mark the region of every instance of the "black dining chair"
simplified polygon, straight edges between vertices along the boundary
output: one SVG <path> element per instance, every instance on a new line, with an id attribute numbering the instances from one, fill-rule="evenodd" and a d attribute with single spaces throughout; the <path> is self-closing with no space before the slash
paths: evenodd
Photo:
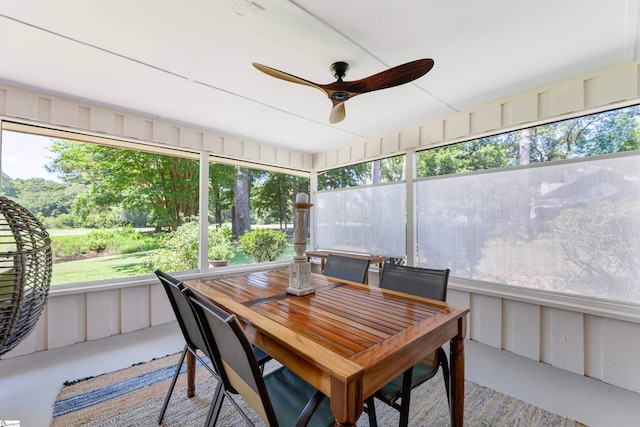
<path id="1" fill-rule="evenodd" d="M 214 378 L 219 379 L 217 372 L 212 368 L 211 364 L 213 361 L 212 356 L 208 351 L 196 319 L 189 303 L 182 292 L 185 287 L 181 281 L 157 269 L 155 273 L 163 286 L 165 290 L 173 310 L 182 333 L 185 340 L 185 345 L 178 363 L 169 388 L 166 395 L 158 420 L 158 424 L 162 423 L 169 401 L 177 380 L 187 352 L 191 352 L 200 362 L 211 373 Z M 258 348 L 254 347 L 258 362 L 261 367 L 272 358 Z M 241 414 L 246 418 L 246 414 L 242 411 L 235 401 L 231 400 Z M 203 354 L 209 358 L 209 363 L 198 354 L 197 350 L 200 350 Z M 222 390 L 220 381 L 218 387 Z"/>
<path id="2" fill-rule="evenodd" d="M 442 370 L 448 402 L 450 403 L 449 378 L 449 367 L 445 351 L 440 346 L 435 352 L 429 355 L 399 376 L 384 386 L 373 395 L 365 400 L 366 409 L 371 427 L 377 427 L 377 421 L 375 411 L 374 397 L 400 412 L 399 427 L 407 427 L 411 396 L 411 390 L 433 377 L 438 372 L 439 366 Z M 446 296 L 450 269 L 428 269 L 415 267 L 401 266 L 387 262 L 384 266 L 380 279 L 379 287 L 407 293 L 445 302 Z"/>
<path id="3" fill-rule="evenodd" d="M 360 283 L 365 283 L 369 268 L 370 260 L 366 259 L 337 255 L 330 253 L 327 258 L 324 269 L 322 273 L 323 275 Z"/>
<path id="4" fill-rule="evenodd" d="M 309 426 L 316 427 L 327 427 L 335 424 L 335 419 L 330 410 L 328 398 L 284 366 L 262 376 L 255 354 L 237 318 L 211 302 L 185 288 L 183 292 L 187 295 L 197 319 L 207 346 L 216 359 L 216 365 L 220 367 L 220 378 L 228 392 L 241 395 L 267 425 L 273 427 Z M 218 393 L 208 413 L 205 426 L 214 426 L 226 393 Z"/>

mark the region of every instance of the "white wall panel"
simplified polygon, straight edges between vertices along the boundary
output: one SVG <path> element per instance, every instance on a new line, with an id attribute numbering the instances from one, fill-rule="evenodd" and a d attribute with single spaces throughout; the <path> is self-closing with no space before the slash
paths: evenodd
<path id="1" fill-rule="evenodd" d="M 151 312 L 150 316 L 151 320 L 151 326 L 155 326 L 161 324 L 177 320 L 176 318 L 166 293 L 162 285 L 158 283 L 150 286 L 150 306 Z"/>
<path id="2" fill-rule="evenodd" d="M 541 340 L 543 361 L 559 368 L 582 375 L 584 371 L 584 327 L 583 314 L 569 311 L 551 308 L 545 308 L 542 312 L 542 322 L 543 328 L 541 332 L 542 336 Z"/>
<path id="3" fill-rule="evenodd" d="M 381 140 L 378 138 L 374 139 L 372 139 L 366 142 L 365 145 L 365 157 L 367 158 L 371 158 L 379 156 L 381 153 Z"/>
<path id="4" fill-rule="evenodd" d="M 390 133 L 383 136 L 381 140 L 381 148 L 382 154 L 390 154 L 398 152 L 400 150 L 399 137 L 399 133 Z"/>
<path id="5" fill-rule="evenodd" d="M 469 326 L 471 339 L 496 348 L 502 348 L 501 338 L 502 330 L 502 299 L 483 295 L 472 295 L 471 300 L 470 311 L 471 325 Z"/>
<path id="6" fill-rule="evenodd" d="M 120 289 L 113 289 L 111 290 L 87 293 L 86 295 L 87 315 L 87 340 L 99 339 L 120 333 Z"/>
<path id="7" fill-rule="evenodd" d="M 603 343 L 602 347 L 603 351 L 603 381 L 640 393 L 640 369 L 639 365 L 640 357 L 640 329 L 638 325 L 633 323 L 610 319 L 605 319 L 604 324 Z"/>
<path id="8" fill-rule="evenodd" d="M 457 305 L 463 307 L 471 307 L 471 294 L 468 292 L 460 291 L 453 289 L 447 289 L 447 302 L 450 304 Z M 467 313 L 467 326 L 465 338 L 470 338 L 470 331 L 471 315 Z"/>
<path id="9" fill-rule="evenodd" d="M 584 87 L 583 80 L 579 79 L 572 79 L 564 82 L 556 86 L 552 92 L 553 115 L 561 115 L 584 109 Z"/>
<path id="10" fill-rule="evenodd" d="M 540 361 L 540 307 L 536 305 L 515 301 L 503 300 L 503 318 L 502 322 L 503 338 L 503 349 L 536 361 Z"/>
<path id="11" fill-rule="evenodd" d="M 520 94 L 512 98 L 512 123 L 529 123 L 538 120 L 538 105 L 537 107 L 538 100 L 537 93 L 531 92 Z"/>
<path id="12" fill-rule="evenodd" d="M 47 303 L 47 322 L 48 326 L 47 335 L 47 341 L 49 349 L 65 346 L 86 340 L 86 294 L 80 293 L 53 297 L 49 297 Z"/>
<path id="13" fill-rule="evenodd" d="M 610 67 L 600 72 L 600 96 L 601 94 L 600 104 L 608 104 L 638 97 L 638 76 L 640 75 L 637 62 L 630 62 Z"/>
<path id="14" fill-rule="evenodd" d="M 605 319 L 599 316 L 584 315 L 584 329 L 585 341 L 584 346 L 585 350 L 585 375 L 596 379 L 603 380 L 604 346 L 604 329 Z"/>
<path id="15" fill-rule="evenodd" d="M 351 146 L 351 152 L 352 158 L 354 161 L 363 160 L 366 158 L 366 148 L 365 144 L 355 144 Z"/>
<path id="16" fill-rule="evenodd" d="M 150 292 L 149 285 L 121 289 L 121 329 L 122 333 L 128 332 L 148 327 L 150 326 Z"/>
<path id="17" fill-rule="evenodd" d="M 10 358 L 33 353 L 38 351 L 47 350 L 47 306 L 46 304 L 40 317 L 33 331 L 17 346 L 12 350 L 1 357 L 1 359 Z"/>
<path id="18" fill-rule="evenodd" d="M 412 148 L 418 147 L 420 144 L 420 130 L 417 126 L 403 131 L 400 135 L 400 150 L 406 150 Z"/>

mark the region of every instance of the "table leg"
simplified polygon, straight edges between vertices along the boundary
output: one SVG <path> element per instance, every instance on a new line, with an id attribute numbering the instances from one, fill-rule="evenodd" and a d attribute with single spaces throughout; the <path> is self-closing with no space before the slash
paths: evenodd
<path id="1" fill-rule="evenodd" d="M 190 398 L 195 395 L 195 370 L 196 362 L 194 354 L 191 351 L 187 351 L 187 397 Z"/>
<path id="2" fill-rule="evenodd" d="M 331 379 L 331 398 L 330 407 L 333 414 L 336 418 L 335 426 L 340 427 L 347 427 L 355 426 L 357 420 L 360 416 L 363 410 L 362 387 L 362 379 L 361 377 L 346 384 L 335 379 Z"/>
<path id="3" fill-rule="evenodd" d="M 459 335 L 450 340 L 450 365 L 451 370 L 450 381 L 451 427 L 463 427 L 464 403 L 464 384 L 465 380 L 464 365 L 464 339 L 462 335 Z"/>

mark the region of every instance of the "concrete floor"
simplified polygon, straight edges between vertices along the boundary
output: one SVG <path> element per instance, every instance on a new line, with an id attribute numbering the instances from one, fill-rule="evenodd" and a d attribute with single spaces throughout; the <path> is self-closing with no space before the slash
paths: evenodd
<path id="1" fill-rule="evenodd" d="M 0 420 L 21 420 L 20 427 L 44 427 L 50 425 L 53 403 L 64 381 L 92 376 L 123 368 L 135 363 L 149 360 L 181 351 L 183 343 L 177 324 L 173 323 L 102 339 L 0 361 Z M 550 411 L 581 421 L 591 427 L 630 426 L 637 425 L 640 414 L 640 394 L 635 393 L 543 364 L 471 341 L 466 341 L 466 377 L 470 380 L 539 406 Z"/>

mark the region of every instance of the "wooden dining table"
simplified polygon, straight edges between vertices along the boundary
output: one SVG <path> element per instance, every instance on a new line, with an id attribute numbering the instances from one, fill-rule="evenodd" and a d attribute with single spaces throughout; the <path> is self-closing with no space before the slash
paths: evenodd
<path id="1" fill-rule="evenodd" d="M 313 294 L 298 296 L 287 294 L 285 288 L 289 286 L 289 269 L 285 268 L 224 277 L 206 278 L 186 281 L 185 285 L 239 318 L 250 341 L 326 395 L 330 397 L 330 406 L 338 426 L 354 426 L 363 411 L 363 400 L 437 348 L 450 341 L 450 394 L 451 426 L 463 426 L 464 389 L 464 340 L 468 308 L 398 292 L 336 279 L 311 273 L 311 286 L 316 290 Z M 188 393 L 194 394 L 195 360 L 192 356 L 187 358 Z"/>

